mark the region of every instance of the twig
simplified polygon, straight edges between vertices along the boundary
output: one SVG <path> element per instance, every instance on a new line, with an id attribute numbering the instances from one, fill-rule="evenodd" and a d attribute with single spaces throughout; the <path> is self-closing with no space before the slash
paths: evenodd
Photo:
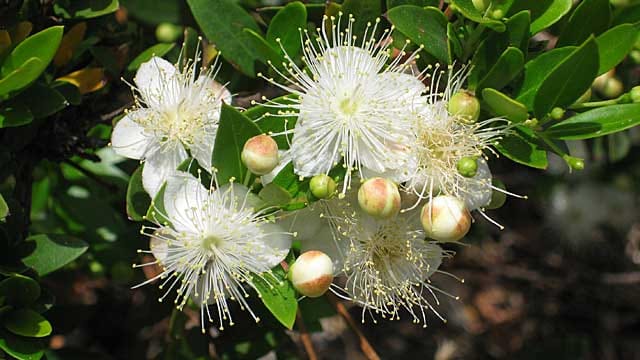
<path id="1" fill-rule="evenodd" d="M 374 349 L 365 336 L 359 328 L 357 324 L 351 316 L 348 311 L 344 304 L 337 299 L 334 295 L 327 292 L 326 298 L 330 301 L 337 311 L 344 319 L 358 338 L 360 342 L 360 347 L 363 353 L 368 360 L 380 360 L 380 358 Z"/>
<path id="2" fill-rule="evenodd" d="M 132 102 L 130 102 L 108 113 L 104 114 L 100 116 L 100 122 L 104 123 L 108 123 L 109 122 L 114 118 L 119 115 L 127 109 L 133 106 L 135 104 Z"/>
<path id="3" fill-rule="evenodd" d="M 309 360 L 317 360 L 318 358 L 312 342 L 311 337 L 307 330 L 302 317 L 299 309 L 296 314 L 296 325 L 299 330 L 302 343 L 308 356 Z"/>

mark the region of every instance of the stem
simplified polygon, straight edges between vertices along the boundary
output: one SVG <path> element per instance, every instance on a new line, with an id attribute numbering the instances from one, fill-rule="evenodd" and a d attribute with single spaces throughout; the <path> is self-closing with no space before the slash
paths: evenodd
<path id="1" fill-rule="evenodd" d="M 615 99 L 605 100 L 601 101 L 589 102 L 578 104 L 573 105 L 569 107 L 569 109 L 574 110 L 586 109 L 593 108 L 618 104 L 620 98 Z"/>
<path id="2" fill-rule="evenodd" d="M 312 342 L 311 337 L 307 330 L 302 317 L 300 310 L 298 309 L 296 316 L 296 324 L 300 332 L 300 337 L 306 352 L 308 356 L 309 360 L 317 360 L 318 358 Z"/>
<path id="3" fill-rule="evenodd" d="M 247 171 L 243 180 L 243 184 L 246 188 L 247 187 L 249 186 L 249 182 L 251 178 L 251 174 L 250 170 L 247 169 Z"/>
<path id="4" fill-rule="evenodd" d="M 380 360 L 380 358 L 372 346 L 359 328 L 357 324 L 351 316 L 343 303 L 338 300 L 334 295 L 327 292 L 326 296 L 329 301 L 336 309 L 336 310 L 343 318 L 347 323 L 358 338 L 360 342 L 360 347 L 363 353 L 368 360 Z"/>

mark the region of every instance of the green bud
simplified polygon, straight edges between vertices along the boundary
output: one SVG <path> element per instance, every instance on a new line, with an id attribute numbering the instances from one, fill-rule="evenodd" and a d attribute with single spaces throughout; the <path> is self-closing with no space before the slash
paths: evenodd
<path id="1" fill-rule="evenodd" d="M 473 95 L 465 91 L 460 91 L 452 96 L 448 104 L 448 111 L 453 115 L 460 116 L 463 121 L 470 124 L 474 123 L 478 120 L 480 113 L 480 104 L 477 98 Z"/>
<path id="2" fill-rule="evenodd" d="M 183 26 L 176 25 L 169 23 L 164 22 L 158 25 L 156 29 L 156 38 L 161 42 L 169 43 L 174 42 L 182 36 L 183 30 Z"/>
<path id="3" fill-rule="evenodd" d="M 564 155 L 563 158 L 569 167 L 574 170 L 583 170 L 585 166 L 584 161 L 583 159 L 575 157 L 568 155 Z"/>
<path id="4" fill-rule="evenodd" d="M 616 98 L 622 94 L 624 90 L 624 86 L 620 80 L 614 77 L 607 79 L 602 90 L 601 91 L 604 97 L 611 99 Z"/>
<path id="5" fill-rule="evenodd" d="M 485 207 L 488 209 L 496 209 L 502 207 L 506 201 L 506 194 L 500 191 L 494 189 L 492 193 L 491 199 L 490 203 Z M 506 191 L 506 188 L 503 182 L 493 178 L 492 183 L 493 187 L 501 189 Z"/>
<path id="6" fill-rule="evenodd" d="M 460 174 L 465 177 L 469 178 L 474 177 L 477 173 L 478 166 L 476 157 L 464 157 L 457 161 L 457 169 Z"/>
<path id="7" fill-rule="evenodd" d="M 472 2 L 474 6 L 478 11 L 483 12 L 488 8 L 490 4 L 490 0 L 472 0 Z"/>
<path id="8" fill-rule="evenodd" d="M 553 108 L 550 114 L 553 119 L 556 120 L 561 120 L 564 116 L 565 111 L 562 108 L 558 107 L 554 107 L 556 108 Z"/>
<path id="9" fill-rule="evenodd" d="M 537 127 L 538 123 L 538 119 L 536 118 L 531 118 L 533 119 L 528 119 L 524 121 L 524 125 L 530 128 L 534 128 Z"/>
<path id="10" fill-rule="evenodd" d="M 500 9 L 496 9 L 491 12 L 491 18 L 496 19 L 494 20 L 499 20 L 503 18 L 504 16 L 504 11 Z"/>
<path id="11" fill-rule="evenodd" d="M 640 50 L 636 49 L 634 49 L 629 53 L 629 57 L 633 60 L 635 64 L 640 64 Z"/>
<path id="12" fill-rule="evenodd" d="M 310 181 L 310 190 L 314 196 L 320 199 L 325 199 L 329 198 L 335 194 L 337 186 L 335 181 L 329 176 L 324 174 L 320 174 L 313 177 Z"/>
<path id="13" fill-rule="evenodd" d="M 640 86 L 635 86 L 630 90 L 629 94 L 632 102 L 636 103 L 640 102 Z"/>

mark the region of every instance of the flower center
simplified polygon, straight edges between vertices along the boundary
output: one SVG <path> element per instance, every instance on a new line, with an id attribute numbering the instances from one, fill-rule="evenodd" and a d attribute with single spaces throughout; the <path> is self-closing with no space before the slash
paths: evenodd
<path id="1" fill-rule="evenodd" d="M 202 245 L 203 249 L 207 251 L 212 252 L 222 244 L 222 239 L 217 236 L 213 235 L 206 235 L 202 240 Z"/>
<path id="2" fill-rule="evenodd" d="M 351 98 L 346 98 L 342 100 L 341 100 L 338 107 L 343 114 L 350 117 L 351 116 L 355 115 L 358 109 L 358 103 Z"/>

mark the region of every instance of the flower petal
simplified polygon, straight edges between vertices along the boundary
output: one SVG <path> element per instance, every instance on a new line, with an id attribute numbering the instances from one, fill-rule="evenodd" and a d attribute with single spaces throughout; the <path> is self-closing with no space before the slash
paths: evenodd
<path id="1" fill-rule="evenodd" d="M 134 81 L 143 98 L 146 103 L 158 103 L 158 100 L 168 87 L 174 85 L 175 79 L 178 72 L 177 68 L 174 65 L 162 58 L 154 56 L 148 61 L 142 64 L 139 68 L 134 78 Z"/>
<path id="2" fill-rule="evenodd" d="M 259 225 L 264 235 L 261 239 L 265 246 L 267 247 L 260 256 L 265 262 L 268 270 L 279 264 L 287 255 L 291 246 L 292 236 L 286 232 L 278 225 L 270 223 L 263 223 Z"/>
<path id="3" fill-rule="evenodd" d="M 168 217 L 174 229 L 181 232 L 198 233 L 203 231 L 199 227 L 202 222 L 199 215 L 206 213 L 205 211 L 198 211 L 207 205 L 207 200 L 209 196 L 209 191 L 201 184 L 199 180 L 189 174 L 176 171 L 176 175 L 168 176 L 164 193 L 164 206 Z"/>
<path id="4" fill-rule="evenodd" d="M 130 113 L 117 122 L 113 129 L 111 140 L 111 145 L 114 151 L 118 154 L 125 157 L 135 159 L 142 159 L 149 148 L 153 138 L 145 133 L 144 128 L 132 119 L 136 116 L 144 115 L 145 110 L 138 110 Z"/>
<path id="5" fill-rule="evenodd" d="M 464 201 L 469 211 L 472 211 L 483 207 L 489 204 L 491 200 L 492 192 L 491 183 L 492 185 L 492 176 L 489 167 L 484 159 L 480 158 L 478 161 L 478 169 L 476 175 L 472 178 L 465 180 L 466 185 L 463 184 L 466 194 L 464 194 Z"/>
<path id="6" fill-rule="evenodd" d="M 190 150 L 193 157 L 197 160 L 199 165 L 207 171 L 211 173 L 212 163 L 212 155 L 215 139 L 217 128 L 217 124 L 214 126 L 207 126 L 202 130 L 203 132 L 199 140 L 190 145 Z"/>
<path id="7" fill-rule="evenodd" d="M 152 198 L 156 195 L 164 181 L 177 172 L 176 168 L 187 158 L 187 154 L 182 145 L 176 145 L 171 149 L 164 151 L 160 149 L 146 156 L 142 173 L 142 180 L 144 189 Z"/>

